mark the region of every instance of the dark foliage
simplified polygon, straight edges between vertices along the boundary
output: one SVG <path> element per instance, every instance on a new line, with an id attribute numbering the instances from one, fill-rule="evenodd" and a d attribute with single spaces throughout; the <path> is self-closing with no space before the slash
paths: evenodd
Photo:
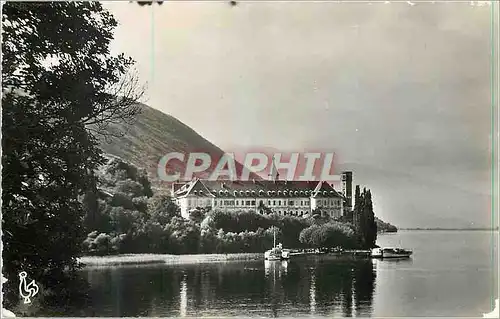
<path id="1" fill-rule="evenodd" d="M 137 1 L 137 4 L 141 6 L 150 6 L 154 3 L 155 4 L 162 5 L 164 1 Z"/>
<path id="2" fill-rule="evenodd" d="M 82 204 L 82 197 L 95 189 L 94 170 L 103 162 L 95 134 L 99 134 L 109 123 L 130 120 L 137 114 L 136 102 L 141 93 L 135 90 L 136 79 L 128 73 L 134 61 L 123 56 L 109 56 L 109 46 L 117 21 L 96 2 L 9 2 L 2 5 L 2 54 L 3 95 L 2 100 L 2 160 L 3 272 L 9 281 L 4 287 L 7 306 L 14 306 L 17 302 L 18 271 L 24 270 L 43 287 L 49 287 L 53 290 L 64 289 L 65 278 L 77 269 L 77 257 L 81 254 L 84 231 L 84 209 L 95 209 L 95 198 L 87 197 L 88 202 Z M 90 217 L 86 223 L 96 222 Z"/>
<path id="3" fill-rule="evenodd" d="M 356 247 L 355 235 L 352 228 L 345 224 L 334 221 L 320 225 L 315 224 L 301 231 L 299 237 L 300 242 L 308 247 L 317 248 L 331 248 L 335 247 L 352 248 Z"/>
<path id="4" fill-rule="evenodd" d="M 361 194 L 359 185 L 356 185 L 355 197 L 354 220 L 355 229 L 357 234 L 358 240 L 358 244 L 363 248 L 374 248 L 377 236 L 377 225 L 374 214 L 371 194 L 370 190 L 364 189 Z"/>

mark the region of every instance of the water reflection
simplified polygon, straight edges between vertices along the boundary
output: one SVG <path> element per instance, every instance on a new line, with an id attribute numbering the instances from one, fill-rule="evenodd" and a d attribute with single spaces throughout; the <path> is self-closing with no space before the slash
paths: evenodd
<path id="1" fill-rule="evenodd" d="M 180 315 L 181 317 L 185 317 L 187 312 L 187 288 L 186 275 L 184 275 L 181 282 L 180 295 L 180 311 L 179 309 Z"/>
<path id="2" fill-rule="evenodd" d="M 177 266 L 160 266 L 90 269 L 82 273 L 89 278 L 92 288 L 92 307 L 94 316 L 267 316 L 272 317 L 298 315 L 343 316 L 370 316 L 372 312 L 372 303 L 375 286 L 375 265 L 369 260 L 327 258 L 307 258 L 291 260 L 287 262 L 269 262 L 259 261 Z"/>
<path id="3" fill-rule="evenodd" d="M 310 288 L 310 313 L 314 315 L 316 312 L 316 283 L 315 285 L 316 280 L 315 276 L 314 271 L 311 273 Z"/>

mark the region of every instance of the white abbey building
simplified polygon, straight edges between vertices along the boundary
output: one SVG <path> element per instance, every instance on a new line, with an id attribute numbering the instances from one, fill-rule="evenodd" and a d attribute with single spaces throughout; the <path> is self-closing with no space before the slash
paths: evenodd
<path id="1" fill-rule="evenodd" d="M 344 206 L 350 210 L 351 205 L 352 183 L 352 172 L 342 172 L 342 191 L 338 191 L 329 183 L 322 181 L 287 181 L 277 180 L 278 174 L 269 180 L 237 181 L 211 181 L 197 179 L 182 183 L 173 183 L 172 188 L 172 196 L 179 207 L 184 218 L 188 218 L 191 209 L 210 207 L 214 210 L 229 211 L 237 211 L 252 210 L 262 213 L 266 212 L 263 206 L 267 207 L 273 213 L 281 215 L 308 217 L 316 208 L 324 216 L 335 218 L 344 215 Z"/>

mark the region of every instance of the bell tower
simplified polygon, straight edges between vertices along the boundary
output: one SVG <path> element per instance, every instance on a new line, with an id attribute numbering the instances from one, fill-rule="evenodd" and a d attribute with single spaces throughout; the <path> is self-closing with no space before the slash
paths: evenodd
<path id="1" fill-rule="evenodd" d="M 344 206 L 347 211 L 351 211 L 353 207 L 352 202 L 352 179 L 353 175 L 352 171 L 345 171 L 341 173 L 342 181 L 342 193 L 345 198 L 345 204 Z"/>

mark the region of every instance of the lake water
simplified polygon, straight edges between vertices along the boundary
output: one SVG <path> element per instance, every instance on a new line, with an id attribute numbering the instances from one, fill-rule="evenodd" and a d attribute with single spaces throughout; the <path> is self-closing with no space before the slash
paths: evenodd
<path id="1" fill-rule="evenodd" d="M 479 316 L 490 311 L 498 290 L 498 257 L 497 252 L 498 232 L 476 231 L 402 231 L 395 234 L 379 235 L 378 242 L 379 246 L 400 246 L 414 250 L 413 258 L 406 260 L 372 260 L 321 256 L 298 257 L 287 262 L 233 262 L 192 265 L 152 265 L 86 269 L 83 273 L 88 279 L 92 288 L 92 306 L 84 311 L 90 316 L 257 316 L 265 317 L 284 316 L 442 316 Z"/>

